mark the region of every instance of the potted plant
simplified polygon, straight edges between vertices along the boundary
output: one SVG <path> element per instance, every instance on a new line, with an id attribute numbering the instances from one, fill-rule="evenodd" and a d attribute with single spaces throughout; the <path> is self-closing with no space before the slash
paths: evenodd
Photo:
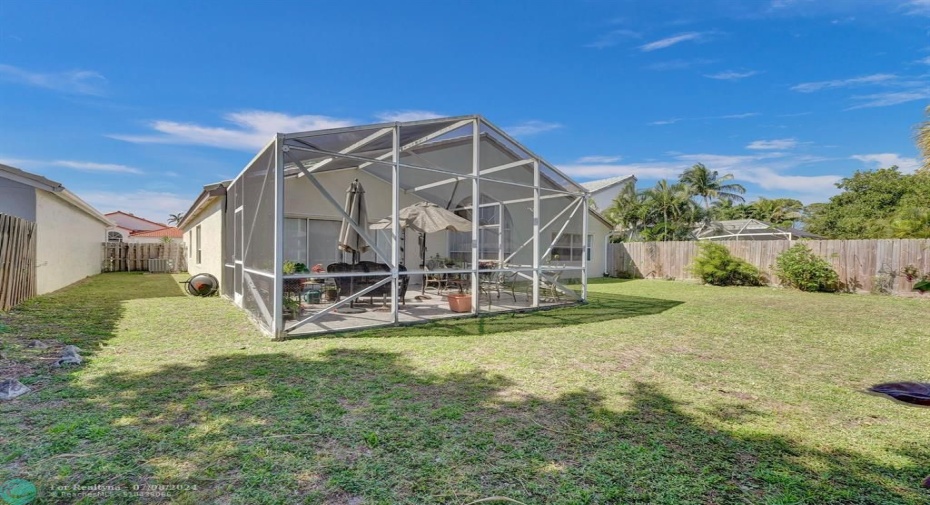
<path id="1" fill-rule="evenodd" d="M 457 294 L 451 294 L 447 295 L 450 310 L 453 312 L 462 313 L 467 313 L 472 311 L 472 294 L 459 293 Z"/>
<path id="2" fill-rule="evenodd" d="M 287 320 L 291 320 L 296 319 L 299 315 L 301 307 L 300 300 L 289 297 L 285 297 L 283 301 L 284 311 L 284 318 Z"/>

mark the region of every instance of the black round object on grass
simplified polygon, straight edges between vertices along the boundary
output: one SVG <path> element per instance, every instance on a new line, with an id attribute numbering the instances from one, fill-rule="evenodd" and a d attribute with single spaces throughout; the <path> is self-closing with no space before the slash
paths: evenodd
<path id="1" fill-rule="evenodd" d="M 214 295 L 217 291 L 219 286 L 219 282 L 213 275 L 205 273 L 193 275 L 188 281 L 186 281 L 188 293 L 194 296 L 198 296 L 205 297 Z"/>

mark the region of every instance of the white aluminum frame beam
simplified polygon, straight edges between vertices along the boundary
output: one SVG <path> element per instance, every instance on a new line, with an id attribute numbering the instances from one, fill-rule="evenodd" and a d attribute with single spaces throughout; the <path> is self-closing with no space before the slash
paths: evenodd
<path id="1" fill-rule="evenodd" d="M 431 133 L 414 141 L 412 141 L 399 148 L 400 153 L 427 142 L 433 139 L 455 130 L 475 121 L 475 119 L 465 119 Z M 392 157 L 393 152 L 389 152 L 381 155 L 376 158 L 379 161 L 385 160 Z M 358 168 L 363 168 L 372 164 L 373 162 L 362 163 Z"/>
<path id="2" fill-rule="evenodd" d="M 532 163 L 536 160 L 530 159 L 525 159 L 486 169 L 480 171 L 478 175 L 485 175 L 528 164 Z M 462 177 L 460 176 L 415 187 L 409 190 L 415 192 L 457 182 L 467 179 L 467 177 Z M 506 181 L 494 181 L 497 182 L 509 183 Z M 533 187 L 528 185 L 527 185 L 524 187 Z"/>
<path id="3" fill-rule="evenodd" d="M 379 130 L 368 136 L 339 151 L 338 154 L 343 155 L 349 154 L 379 138 L 393 131 L 393 128 L 388 127 Z M 336 157 L 332 156 L 316 163 L 311 167 L 307 168 L 307 171 L 311 173 L 319 169 L 337 159 Z M 302 174 L 298 174 L 299 177 Z"/>
<path id="4" fill-rule="evenodd" d="M 320 193 L 336 210 L 345 221 L 358 233 L 363 237 L 371 249 L 375 252 L 376 256 L 386 263 L 392 266 L 390 258 L 371 241 L 367 231 L 356 223 L 349 216 L 342 207 L 328 192 L 316 178 L 314 175 L 307 172 L 301 163 L 297 162 L 297 166 L 304 171 L 305 178 L 316 187 Z"/>

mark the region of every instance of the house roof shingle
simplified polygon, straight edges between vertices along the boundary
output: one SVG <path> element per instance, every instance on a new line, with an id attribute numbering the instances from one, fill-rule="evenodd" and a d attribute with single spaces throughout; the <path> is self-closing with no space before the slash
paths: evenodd
<path id="1" fill-rule="evenodd" d="M 130 233 L 130 237 L 143 238 L 162 238 L 166 237 L 171 238 L 183 238 L 183 233 L 178 227 L 166 227 L 161 229 L 146 231 L 135 231 Z"/>

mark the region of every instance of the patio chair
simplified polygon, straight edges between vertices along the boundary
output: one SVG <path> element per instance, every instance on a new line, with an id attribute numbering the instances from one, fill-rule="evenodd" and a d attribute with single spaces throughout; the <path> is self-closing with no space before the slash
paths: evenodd
<path id="1" fill-rule="evenodd" d="M 437 295 L 441 295 L 442 291 L 447 285 L 445 275 L 436 271 L 441 270 L 441 266 L 436 260 L 429 260 L 424 268 L 429 272 L 424 275 L 424 279 L 421 294 L 425 294 L 425 291 L 431 284 L 437 286 Z"/>
<path id="2" fill-rule="evenodd" d="M 498 300 L 500 299 L 502 291 L 506 292 L 510 292 L 515 304 L 517 300 L 515 292 L 516 288 L 517 272 L 489 272 L 485 273 L 479 273 L 479 292 L 483 292 L 487 293 L 489 302 L 489 310 L 492 305 L 491 292 L 496 291 Z"/>

